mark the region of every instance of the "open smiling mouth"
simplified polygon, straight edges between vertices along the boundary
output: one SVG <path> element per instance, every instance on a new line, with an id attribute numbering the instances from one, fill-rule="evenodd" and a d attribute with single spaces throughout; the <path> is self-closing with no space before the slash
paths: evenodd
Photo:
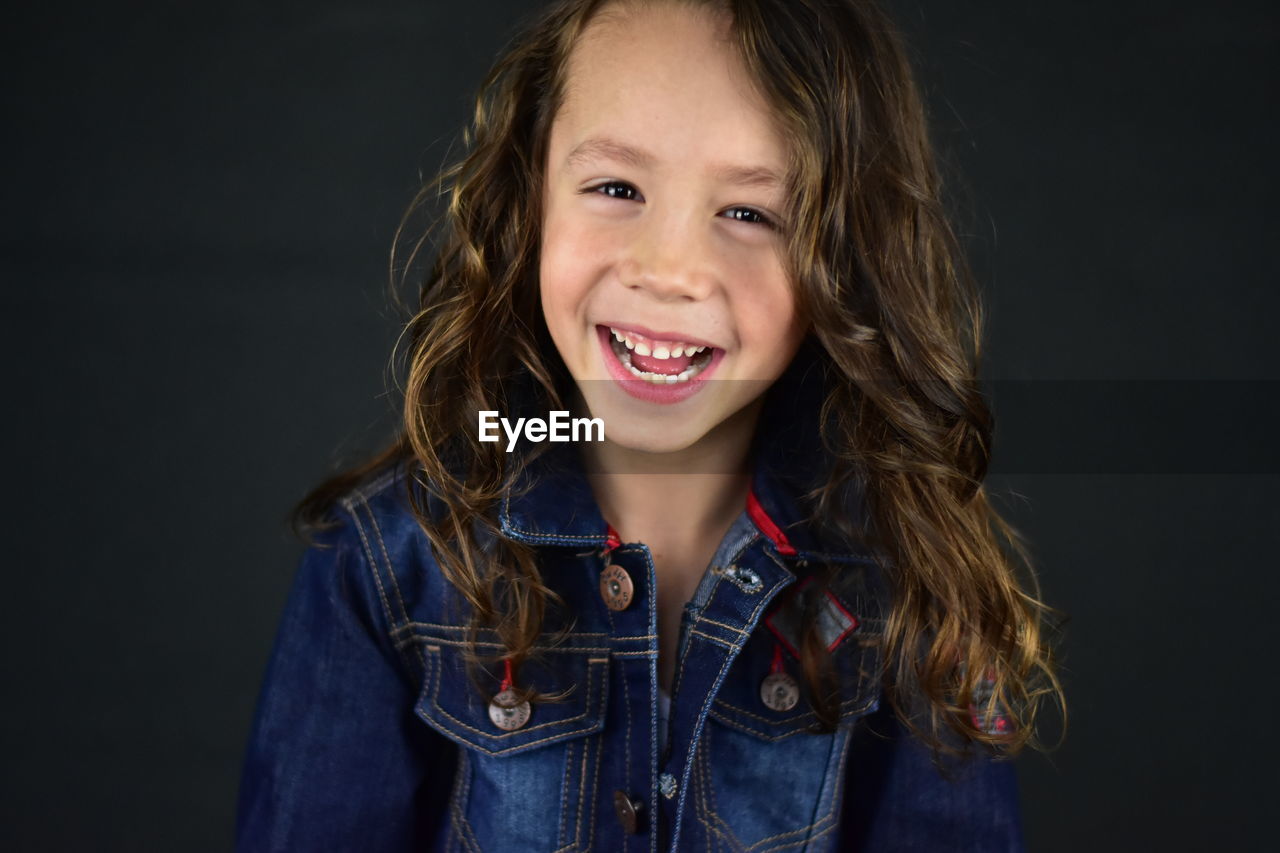
<path id="1" fill-rule="evenodd" d="M 708 386 L 707 379 L 713 375 L 726 356 L 726 351 L 703 342 L 679 341 L 672 332 L 661 339 L 621 326 L 597 325 L 596 330 L 607 372 L 621 390 L 632 397 L 648 403 L 673 404 L 688 399 Z"/>
<path id="2" fill-rule="evenodd" d="M 608 333 L 611 350 L 622 366 L 636 378 L 655 384 L 676 384 L 687 383 L 703 372 L 712 362 L 718 350 L 714 347 L 692 344 L 680 341 L 660 341 L 648 339 L 630 331 L 611 327 L 600 327 Z"/>

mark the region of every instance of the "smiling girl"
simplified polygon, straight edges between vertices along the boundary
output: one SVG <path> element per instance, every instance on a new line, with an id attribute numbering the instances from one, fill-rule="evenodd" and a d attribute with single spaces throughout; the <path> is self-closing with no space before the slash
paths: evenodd
<path id="1" fill-rule="evenodd" d="M 984 497 L 991 420 L 975 385 L 978 310 L 942 208 L 918 96 L 892 28 L 872 4 L 855 0 L 732 0 L 712 2 L 566 0 L 553 6 L 513 44 L 484 85 L 467 157 L 442 177 L 451 192 L 444 239 L 410 327 L 403 436 L 374 462 L 321 486 L 300 509 L 315 532 L 286 607 L 258 709 L 242 782 L 238 839 L 241 850 L 1012 850 L 1021 846 L 1011 754 L 1033 737 L 1037 706 L 1057 688 L 1039 629 L 1042 607 L 1015 579 L 1019 545 Z M 565 409 L 604 422 L 605 441 L 574 445 L 522 442 L 513 454 L 477 438 L 477 412 L 534 417 Z"/>

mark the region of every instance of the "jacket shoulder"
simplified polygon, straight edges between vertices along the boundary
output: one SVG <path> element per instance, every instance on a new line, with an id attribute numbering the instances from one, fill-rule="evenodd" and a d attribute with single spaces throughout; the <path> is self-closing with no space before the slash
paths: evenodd
<path id="1" fill-rule="evenodd" d="M 345 541 L 360 553 L 379 608 L 391 634 L 396 635 L 416 622 L 438 622 L 444 620 L 444 603 L 451 599 L 451 589 L 440 571 L 429 542 L 410 501 L 410 488 L 414 487 L 408 465 L 403 461 L 370 477 L 338 498 L 333 513 L 334 524 L 326 534 Z"/>

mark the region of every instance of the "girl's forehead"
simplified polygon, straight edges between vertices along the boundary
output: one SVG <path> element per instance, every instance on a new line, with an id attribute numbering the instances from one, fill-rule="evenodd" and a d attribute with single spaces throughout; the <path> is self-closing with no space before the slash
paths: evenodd
<path id="1" fill-rule="evenodd" d="M 553 143 L 573 145 L 601 133 L 648 140 L 647 146 L 675 151 L 714 147 L 727 159 L 749 159 L 754 165 L 783 168 L 786 151 L 772 112 L 732 42 L 727 18 L 674 2 L 614 7 L 588 24 L 571 51 L 564 83 L 564 97 L 553 126 Z"/>

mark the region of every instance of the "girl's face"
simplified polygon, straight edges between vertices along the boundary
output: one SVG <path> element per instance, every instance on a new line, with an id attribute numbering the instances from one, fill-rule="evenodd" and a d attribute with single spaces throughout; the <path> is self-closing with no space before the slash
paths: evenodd
<path id="1" fill-rule="evenodd" d="M 787 151 L 763 99 L 752 90 L 749 74 L 727 41 L 728 26 L 707 15 L 672 3 L 637 8 L 614 7 L 591 22 L 575 47 L 569 64 L 565 101 L 552 123 L 547 163 L 540 268 L 541 303 L 550 334 L 593 416 L 603 418 L 609 442 L 648 452 L 672 452 L 693 446 L 719 425 L 743 422 L 737 417 L 781 374 L 794 355 L 805 333 L 784 266 L 782 227 Z"/>

